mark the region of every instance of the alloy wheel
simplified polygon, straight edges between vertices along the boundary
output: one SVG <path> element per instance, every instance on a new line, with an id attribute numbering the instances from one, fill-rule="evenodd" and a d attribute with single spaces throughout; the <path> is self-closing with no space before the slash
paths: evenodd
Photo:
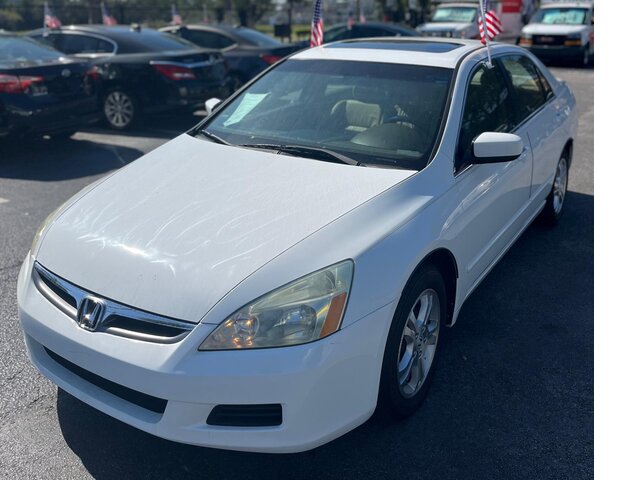
<path id="1" fill-rule="evenodd" d="M 121 91 L 116 90 L 109 93 L 105 99 L 104 104 L 104 113 L 107 120 L 112 127 L 123 129 L 130 125 L 134 117 L 134 104 L 132 98 L 127 94 Z"/>
<path id="2" fill-rule="evenodd" d="M 421 293 L 415 301 L 406 320 L 399 347 L 397 372 L 398 382 L 402 396 L 406 398 L 411 398 L 417 394 L 427 377 L 434 359 L 440 330 L 440 302 L 437 292 L 431 288 Z"/>
<path id="3" fill-rule="evenodd" d="M 566 195 L 568 175 L 567 176 L 568 170 L 567 161 L 563 156 L 558 165 L 553 185 L 553 208 L 556 215 L 560 213 L 563 207 L 564 201 Z"/>

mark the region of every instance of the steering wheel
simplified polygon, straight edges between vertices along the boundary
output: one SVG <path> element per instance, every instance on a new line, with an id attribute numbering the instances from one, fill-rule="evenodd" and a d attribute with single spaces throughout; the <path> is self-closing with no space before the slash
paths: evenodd
<path id="1" fill-rule="evenodd" d="M 395 115 L 388 118 L 384 119 L 383 124 L 392 123 L 406 123 L 412 125 L 416 128 L 418 128 L 419 124 L 407 116 Z"/>

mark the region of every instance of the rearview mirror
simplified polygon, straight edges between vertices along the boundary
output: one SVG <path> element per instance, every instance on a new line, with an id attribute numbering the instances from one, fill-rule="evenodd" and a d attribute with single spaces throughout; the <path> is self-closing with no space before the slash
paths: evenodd
<path id="1" fill-rule="evenodd" d="M 476 137 L 472 144 L 474 159 L 473 163 L 479 164 L 486 163 L 508 162 L 517 159 L 523 152 L 523 141 L 518 135 L 507 133 L 489 132 L 485 132 Z"/>
<path id="2" fill-rule="evenodd" d="M 205 107 L 207 115 L 209 115 L 215 107 L 217 105 L 222 101 L 218 98 L 211 98 L 206 101 L 205 102 Z"/>

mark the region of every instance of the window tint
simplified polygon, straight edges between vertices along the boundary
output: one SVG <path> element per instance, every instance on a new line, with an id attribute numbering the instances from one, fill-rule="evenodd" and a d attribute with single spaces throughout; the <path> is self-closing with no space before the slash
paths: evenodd
<path id="1" fill-rule="evenodd" d="M 48 33 L 45 35 L 40 35 L 32 37 L 33 38 L 39 42 L 50 47 L 55 48 L 56 48 L 56 42 L 58 41 L 59 35 L 57 34 L 52 33 Z"/>
<path id="2" fill-rule="evenodd" d="M 196 45 L 178 36 L 145 28 L 140 31 L 118 31 L 117 41 L 119 46 L 118 53 L 138 53 L 151 52 L 174 51 L 196 49 Z"/>
<path id="3" fill-rule="evenodd" d="M 501 61 L 505 68 L 507 76 L 513 87 L 515 97 L 513 102 L 514 114 L 514 124 L 519 124 L 542 106 L 546 101 L 548 97 L 548 92 L 544 86 L 539 73 L 532 61 L 525 57 L 519 56 L 511 56 L 502 58 Z"/>
<path id="4" fill-rule="evenodd" d="M 247 42 L 246 43 L 258 46 L 263 46 L 267 47 L 272 46 L 278 46 L 282 43 L 278 41 L 269 36 L 258 31 L 242 27 L 238 27 L 240 28 L 235 29 L 235 34 Z"/>
<path id="5" fill-rule="evenodd" d="M 508 106 L 509 98 L 509 90 L 500 69 L 494 67 L 490 69 L 481 64 L 473 73 L 467 89 L 456 155 L 456 168 L 459 169 L 472 163 L 472 141 L 480 134 L 486 132 L 509 132 L 513 127 L 510 119 Z"/>
<path id="6" fill-rule="evenodd" d="M 345 27 L 335 27 L 337 28 L 332 28 L 326 31 L 324 35 L 324 43 L 327 43 L 351 38 L 352 31 Z"/>
<path id="7" fill-rule="evenodd" d="M 354 33 L 355 31 L 357 37 L 361 37 L 363 38 L 370 37 L 393 36 L 396 34 L 390 31 L 384 30 L 383 29 L 369 26 L 357 26 L 357 28 L 354 28 Z"/>
<path id="8" fill-rule="evenodd" d="M 190 30 L 187 37 L 189 40 L 197 45 L 207 48 L 220 49 L 226 48 L 236 43 L 230 38 L 220 34 L 212 32 L 197 30 Z"/>
<path id="9" fill-rule="evenodd" d="M 55 61 L 62 57 L 60 53 L 29 38 L 13 36 L 0 36 L 0 68 L 10 68 L 18 66 L 25 63 L 30 63 L 34 62 L 43 63 L 50 61 Z"/>
<path id="10" fill-rule="evenodd" d="M 75 34 L 60 34 L 55 41 L 56 48 L 68 54 L 99 53 L 112 53 L 114 49 L 113 45 L 110 43 L 95 37 Z"/>

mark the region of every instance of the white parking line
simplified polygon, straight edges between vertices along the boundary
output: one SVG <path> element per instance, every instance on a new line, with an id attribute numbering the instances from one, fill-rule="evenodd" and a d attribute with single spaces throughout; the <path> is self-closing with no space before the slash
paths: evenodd
<path id="1" fill-rule="evenodd" d="M 9 200 L 4 198 L 0 197 L 0 204 L 7 203 L 9 202 Z"/>

